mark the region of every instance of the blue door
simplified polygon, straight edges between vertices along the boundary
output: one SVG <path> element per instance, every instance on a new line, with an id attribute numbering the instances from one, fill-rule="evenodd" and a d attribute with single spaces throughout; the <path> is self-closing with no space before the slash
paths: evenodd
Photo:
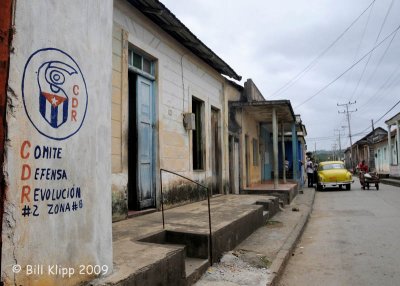
<path id="1" fill-rule="evenodd" d="M 140 208 L 143 208 L 155 206 L 155 189 L 153 185 L 153 120 L 153 90 L 151 81 L 139 76 L 137 78 L 137 119 L 138 141 L 138 165 L 137 169 L 138 199 Z"/>
<path id="2" fill-rule="evenodd" d="M 271 152 L 272 144 L 272 140 L 269 132 L 265 124 L 262 124 L 260 129 L 261 133 L 260 138 L 261 136 L 262 148 L 262 176 L 261 176 L 263 181 L 269 180 L 271 179 L 272 165 L 272 150 Z"/>

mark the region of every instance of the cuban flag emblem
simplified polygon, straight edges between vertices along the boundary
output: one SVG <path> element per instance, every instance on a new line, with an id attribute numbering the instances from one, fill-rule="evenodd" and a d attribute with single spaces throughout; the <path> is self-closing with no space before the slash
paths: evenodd
<path id="1" fill-rule="evenodd" d="M 46 120 L 52 127 L 57 128 L 66 122 L 68 115 L 68 100 L 66 97 L 62 97 L 51 93 L 41 92 L 40 99 L 40 112 Z"/>
<path id="2" fill-rule="evenodd" d="M 71 90 L 70 85 L 70 78 L 73 74 L 77 74 L 76 70 L 72 67 L 62 62 L 54 61 L 56 62 L 47 62 L 42 65 L 41 66 L 38 71 L 38 80 L 40 93 L 39 98 L 39 110 L 44 119 L 54 128 L 58 128 L 67 121 L 68 117 L 69 103 L 69 98 L 66 91 Z"/>

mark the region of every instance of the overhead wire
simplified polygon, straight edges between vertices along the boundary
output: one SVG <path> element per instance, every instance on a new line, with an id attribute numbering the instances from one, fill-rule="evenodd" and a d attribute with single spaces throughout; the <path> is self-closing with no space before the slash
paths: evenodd
<path id="1" fill-rule="evenodd" d="M 379 122 L 381 120 L 390 112 L 398 105 L 400 104 L 400 100 L 392 106 L 387 112 L 382 115 L 379 119 L 375 120 L 374 121 L 375 124 Z M 369 129 L 371 127 L 368 127 L 366 128 L 360 132 L 358 133 L 362 133 Z"/>
<path id="2" fill-rule="evenodd" d="M 357 83 L 356 87 L 353 92 L 349 100 L 353 99 L 352 98 L 356 93 L 358 89 L 360 83 L 363 77 L 371 59 L 373 52 L 370 53 L 365 65 Z M 389 14 L 392 8 L 394 1 L 395 0 L 392 0 L 387 11 L 383 21 L 380 28 L 379 32 L 375 40 L 374 45 L 376 45 L 383 30 L 383 28 L 385 24 Z"/>
<path id="3" fill-rule="evenodd" d="M 368 17 L 363 30 L 362 35 L 359 42 L 356 53 L 355 53 L 353 61 L 355 61 L 357 58 L 359 54 L 361 47 L 361 45 L 364 39 L 367 28 L 368 27 L 371 16 L 373 10 L 374 4 L 373 4 L 369 12 Z M 345 92 L 346 88 L 346 87 L 348 83 L 349 78 L 351 78 L 353 73 L 351 72 L 343 87 L 342 94 Z"/>
<path id="4" fill-rule="evenodd" d="M 312 99 L 330 86 L 344 75 L 353 68 L 359 63 L 363 60 L 371 53 L 375 50 L 384 42 L 391 36 L 400 29 L 400 24 L 397 28 L 388 35 L 381 41 L 376 45 L 368 52 L 356 62 L 354 63 L 337 77 L 333 80 L 327 84 L 311 96 L 309 97 L 294 108 L 297 108 L 301 106 Z"/>
<path id="5" fill-rule="evenodd" d="M 336 44 L 359 19 L 363 16 L 365 12 L 369 10 L 370 7 L 374 4 L 376 0 L 373 0 L 368 6 L 341 34 L 326 48 L 316 57 L 301 71 L 297 74 L 294 77 L 281 87 L 270 95 L 270 97 L 280 94 L 285 91 L 289 88 L 295 83 L 307 72 L 317 63 L 320 58 L 324 55 Z"/>
<path id="6" fill-rule="evenodd" d="M 398 71 L 399 71 L 400 67 L 400 61 L 399 63 L 393 72 L 387 78 L 384 83 L 380 86 L 378 90 L 368 98 L 366 100 L 364 104 L 359 107 L 360 109 L 364 107 L 368 104 L 370 104 L 371 108 L 373 105 L 371 105 L 371 100 L 373 100 L 374 96 L 377 100 L 379 94 L 384 88 L 388 89 L 390 87 L 394 84 L 398 82 L 400 78 L 400 74 L 399 74 L 396 76 L 395 76 Z"/>
<path id="7" fill-rule="evenodd" d="M 366 82 L 369 83 L 372 78 L 375 74 L 377 70 L 381 64 L 387 53 L 389 49 L 393 43 L 395 36 L 396 38 L 397 32 L 396 30 L 396 32 L 393 36 L 385 50 L 380 59 L 377 65 L 376 65 L 374 70 L 371 74 Z M 366 85 L 364 85 L 364 87 L 362 91 L 356 99 L 356 101 L 359 97 L 359 96 L 363 94 L 366 87 Z"/>

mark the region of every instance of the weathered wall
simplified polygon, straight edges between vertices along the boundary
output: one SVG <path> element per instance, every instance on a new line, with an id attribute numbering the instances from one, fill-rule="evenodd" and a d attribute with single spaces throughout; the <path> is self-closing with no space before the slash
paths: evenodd
<path id="1" fill-rule="evenodd" d="M 260 145 L 260 123 L 254 119 L 251 113 L 245 111 L 235 107 L 234 112 L 235 122 L 230 122 L 230 124 L 236 124 L 239 126 L 231 127 L 231 132 L 239 133 L 240 155 L 240 161 L 241 165 L 240 172 L 241 179 L 240 182 L 241 184 L 240 189 L 246 187 L 247 178 L 246 165 L 246 159 L 245 136 L 248 135 L 249 167 L 249 184 L 256 184 L 261 182 L 261 168 Z M 251 79 L 248 79 L 245 84 L 244 90 L 243 94 L 235 87 L 230 83 L 225 84 L 225 91 L 228 101 L 242 101 L 245 97 L 247 101 L 254 101 L 261 100 L 263 97 Z M 253 165 L 253 139 L 256 139 L 258 143 L 258 152 L 256 152 L 256 156 L 258 156 L 258 165 Z"/>
<path id="2" fill-rule="evenodd" d="M 264 101 L 265 99 L 255 84 L 251 79 L 248 79 L 244 84 L 244 88 L 246 97 L 249 102 L 254 101 Z"/>
<path id="3" fill-rule="evenodd" d="M 111 114 L 112 138 L 112 205 L 113 222 L 126 218 L 128 210 L 127 199 L 127 184 L 128 180 L 127 167 L 127 158 L 123 154 L 123 149 L 127 153 L 127 122 L 125 121 L 126 126 L 123 126 L 123 108 L 127 106 L 126 102 L 123 106 L 122 102 L 126 101 L 128 92 L 127 81 L 128 59 L 127 33 L 117 24 L 113 22 L 112 43 L 112 110 Z"/>
<path id="4" fill-rule="evenodd" d="M 4 171 L 6 176 L 6 196 L 2 238 L 3 242 L 1 276 L 6 285 L 73 285 L 93 277 L 95 273 L 104 273 L 112 269 L 111 202 L 110 190 L 111 186 L 111 141 L 111 53 L 112 0 L 61 1 L 37 0 L 33 1 L 15 1 L 15 31 L 10 59 L 10 69 L 7 114 L 8 133 Z"/>
<path id="5" fill-rule="evenodd" d="M 387 137 L 385 140 L 373 145 L 374 151 L 375 165 L 376 171 L 383 173 L 389 174 L 390 172 L 389 154 Z M 393 142 L 395 141 L 395 136 L 391 136 L 392 147 L 392 151 L 393 153 L 394 146 Z"/>
<path id="6" fill-rule="evenodd" d="M 245 135 L 247 135 L 249 140 L 248 142 L 249 146 L 248 145 L 249 157 L 249 181 L 250 185 L 260 183 L 261 181 L 261 167 L 260 152 L 260 148 L 258 148 L 258 152 L 255 153 L 258 157 L 258 164 L 253 166 L 253 139 L 256 139 L 259 146 L 260 140 L 260 136 L 259 123 L 252 117 L 250 113 L 244 111 L 241 115 L 242 126 L 243 130 L 242 135 L 240 140 L 243 146 L 242 151 L 242 162 L 245 162 L 246 158 L 245 157 Z M 244 167 L 242 170 L 243 178 L 245 178 L 241 181 L 245 184 L 246 180 L 246 171 Z"/>
<path id="7" fill-rule="evenodd" d="M 157 121 L 155 125 L 158 140 L 155 145 L 157 157 L 155 162 L 157 170 L 161 167 L 207 184 L 211 181 L 211 163 L 210 159 L 211 135 L 211 106 L 220 111 L 220 141 L 223 150 L 227 144 L 227 120 L 223 89 L 224 78 L 213 69 L 207 65 L 144 16 L 135 8 L 125 1 L 114 1 L 114 17 L 115 27 L 120 27 L 127 35 L 129 43 L 155 60 L 156 68 L 156 74 L 155 89 Z M 183 124 L 183 113 L 191 111 L 191 104 L 193 96 L 204 101 L 205 112 L 204 116 L 205 146 L 205 169 L 200 171 L 193 171 L 192 160 L 191 131 L 185 131 Z M 118 168 L 118 163 L 113 164 L 113 173 L 127 174 L 127 158 L 128 149 L 125 143 L 128 138 L 123 136 L 127 131 L 127 124 L 128 116 L 126 107 L 127 103 L 124 94 L 128 92 L 122 88 L 122 102 L 113 102 L 113 135 L 117 136 L 117 130 L 114 134 L 114 129 L 122 129 L 122 141 L 115 143 L 121 145 L 121 152 L 113 154 L 113 161 L 119 156 L 123 166 Z M 228 179 L 227 152 L 223 152 L 221 159 L 222 169 L 222 176 L 221 189 Z M 167 186 L 173 186 L 172 181 L 176 181 L 176 185 L 180 185 L 180 179 L 173 176 L 166 175 L 163 179 Z M 158 171 L 156 175 L 157 189 L 157 198 L 159 198 L 159 176 Z M 128 75 L 122 71 L 122 82 Z M 121 116 L 117 117 L 118 111 L 121 111 Z M 117 121 L 122 117 L 122 122 Z"/>
<path id="8" fill-rule="evenodd" d="M 0 166 L 3 171 L 5 141 L 6 139 L 6 111 L 5 113 L 7 102 L 7 88 L 9 65 L 10 44 L 12 35 L 12 0 L 0 1 Z M 3 219 L 4 210 L 5 188 L 4 173 L 0 171 L 0 223 Z M 2 244 L 0 238 L 0 250 Z M 2 226 L 0 224 L 0 230 L 2 230 Z"/>

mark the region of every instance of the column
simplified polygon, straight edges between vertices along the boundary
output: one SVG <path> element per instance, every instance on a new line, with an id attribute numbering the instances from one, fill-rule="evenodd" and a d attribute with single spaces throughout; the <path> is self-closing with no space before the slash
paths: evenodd
<path id="1" fill-rule="evenodd" d="M 397 156 L 397 165 L 400 165 L 400 151 L 399 153 L 400 149 L 400 121 L 399 119 L 396 123 L 397 131 L 397 136 L 396 134 L 397 140 L 397 148 L 396 152 Z"/>
<path id="2" fill-rule="evenodd" d="M 293 162 L 293 179 L 297 182 L 298 178 L 299 160 L 298 162 L 297 151 L 297 144 L 298 146 L 297 137 L 296 124 L 294 121 L 292 124 L 292 144 Z"/>
<path id="3" fill-rule="evenodd" d="M 392 156 L 391 139 L 391 125 L 388 125 L 388 156 L 389 156 L 388 158 L 389 166 L 393 164 Z"/>
<path id="4" fill-rule="evenodd" d="M 282 137 L 281 135 L 282 147 L 282 160 L 283 176 L 283 183 L 286 184 L 286 176 L 285 161 L 285 157 L 286 157 L 285 153 L 285 149 L 284 132 L 284 126 L 282 122 L 281 124 L 281 129 Z"/>
<path id="5" fill-rule="evenodd" d="M 278 163 L 278 126 L 276 110 L 274 107 L 272 113 L 273 141 L 273 155 L 274 159 L 273 161 L 274 179 L 274 189 L 277 189 L 279 183 L 278 180 L 279 176 Z"/>

